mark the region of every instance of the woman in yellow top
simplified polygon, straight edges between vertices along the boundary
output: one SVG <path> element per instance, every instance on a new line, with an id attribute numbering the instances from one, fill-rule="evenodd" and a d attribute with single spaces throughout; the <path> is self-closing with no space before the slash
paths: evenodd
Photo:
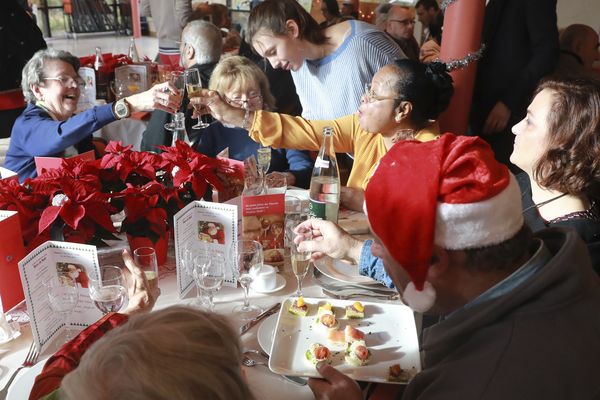
<path id="1" fill-rule="evenodd" d="M 447 107 L 453 92 L 452 80 L 443 63 L 432 63 L 425 65 L 415 61 L 404 59 L 382 67 L 374 76 L 371 84 L 367 84 L 357 113 L 332 120 L 310 120 L 272 112 L 244 110 L 229 105 L 221 94 L 214 91 L 205 91 L 203 96 L 191 99 L 194 104 L 208 106 L 213 117 L 225 124 L 246 128 L 253 140 L 270 147 L 309 150 L 319 150 L 323 138 L 322 129 L 330 125 L 334 130 L 333 142 L 335 151 L 354 154 L 354 164 L 347 183 L 349 189 L 342 190 L 341 203 L 351 209 L 362 209 L 362 192 L 366 186 L 376 164 L 394 143 L 402 139 L 432 140 L 439 134 L 435 120 Z"/>

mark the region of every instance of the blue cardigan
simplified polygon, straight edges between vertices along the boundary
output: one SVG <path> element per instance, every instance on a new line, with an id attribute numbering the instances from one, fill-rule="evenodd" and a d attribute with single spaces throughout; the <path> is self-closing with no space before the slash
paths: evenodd
<path id="1" fill-rule="evenodd" d="M 112 104 L 97 106 L 73 116 L 65 121 L 56 121 L 43 109 L 32 104 L 28 104 L 25 110 L 16 120 L 12 130 L 10 144 L 5 160 L 4 167 L 17 173 L 21 182 L 26 178 L 36 176 L 34 157 L 39 156 L 58 156 L 70 146 L 75 146 L 83 141 L 88 141 L 93 132 L 116 120 L 112 110 Z"/>
<path id="2" fill-rule="evenodd" d="M 228 146 L 229 150 L 229 158 L 242 161 L 253 155 L 257 156 L 257 151 L 259 147 L 258 143 L 253 141 L 248 135 L 247 130 L 240 128 L 231 128 L 225 127 L 222 123 L 215 121 L 208 127 L 199 133 L 199 138 L 194 147 L 197 151 L 211 157 L 214 157 Z M 313 166 L 313 162 L 306 151 L 279 149 L 272 149 L 269 171 L 288 172 L 292 173 L 296 179 L 294 186 L 305 188 L 309 187 Z"/>

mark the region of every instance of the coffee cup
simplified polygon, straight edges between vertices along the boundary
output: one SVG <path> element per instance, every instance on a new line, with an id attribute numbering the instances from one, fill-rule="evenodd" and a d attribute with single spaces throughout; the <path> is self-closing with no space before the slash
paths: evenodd
<path id="1" fill-rule="evenodd" d="M 252 272 L 253 280 L 252 287 L 259 291 L 268 291 L 273 290 L 276 286 L 276 274 L 277 270 L 272 265 L 262 264 L 260 267 L 254 268 Z"/>

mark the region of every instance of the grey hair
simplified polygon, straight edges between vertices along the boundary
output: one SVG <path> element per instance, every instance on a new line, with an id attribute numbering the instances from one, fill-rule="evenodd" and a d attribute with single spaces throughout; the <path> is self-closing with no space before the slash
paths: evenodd
<path id="1" fill-rule="evenodd" d="M 36 52 L 23 68 L 21 85 L 24 96 L 27 102 L 33 103 L 37 100 L 30 86 L 35 85 L 39 86 L 42 82 L 44 77 L 44 67 L 46 62 L 52 60 L 60 60 L 72 65 L 76 72 L 80 69 L 80 62 L 78 58 L 70 53 L 69 52 L 52 48 L 47 48 Z"/>
<path id="2" fill-rule="evenodd" d="M 197 64 L 205 64 L 218 62 L 221 56 L 222 50 L 222 34 L 218 27 L 210 22 L 202 20 L 195 20 L 188 23 L 185 27 L 182 34 L 182 42 L 186 43 L 194 47 L 195 53 L 195 60 Z"/>
<path id="3" fill-rule="evenodd" d="M 203 398 L 219 400 L 237 400 L 254 399 L 242 375 L 241 364 L 241 350 L 239 338 L 224 316 L 181 306 L 174 306 L 155 312 L 134 316 L 125 324 L 109 332 L 86 351 L 79 366 L 65 377 L 61 385 L 61 398 L 97 400 L 106 399 L 122 400 L 149 399 L 184 399 Z"/>

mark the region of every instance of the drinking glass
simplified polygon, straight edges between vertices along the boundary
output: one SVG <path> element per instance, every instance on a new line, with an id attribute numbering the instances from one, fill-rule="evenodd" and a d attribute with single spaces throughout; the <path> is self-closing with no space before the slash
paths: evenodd
<path id="1" fill-rule="evenodd" d="M 48 298 L 51 309 L 55 312 L 59 312 L 66 327 L 65 339 L 65 343 L 71 340 L 74 336 L 69 323 L 69 316 L 75 308 L 79 299 L 79 291 L 75 282 L 69 277 L 65 275 L 50 280 L 45 283 Z"/>
<path id="2" fill-rule="evenodd" d="M 184 90 L 185 86 L 184 73 L 180 71 L 172 71 L 169 77 L 169 81 L 174 87 L 180 91 L 180 92 Z M 175 131 L 176 126 L 174 122 L 174 117 L 172 114 L 171 118 L 171 122 L 164 124 L 165 129 L 171 131 Z M 178 109 L 181 107 L 181 102 L 183 98 L 181 95 L 180 99 L 180 103 Z"/>
<path id="3" fill-rule="evenodd" d="M 197 69 L 189 69 L 184 71 L 184 76 L 186 91 L 187 89 L 188 98 L 199 97 L 202 87 L 202 82 L 200 74 Z M 202 121 L 202 116 L 199 112 L 199 116 L 196 124 L 191 128 L 196 129 L 203 129 L 209 126 L 209 123 Z"/>
<path id="4" fill-rule="evenodd" d="M 284 243 L 287 250 L 293 245 L 293 240 L 295 236 L 294 228 L 304 221 L 308 219 L 308 201 L 292 195 L 285 195 L 285 230 Z"/>
<path id="5" fill-rule="evenodd" d="M 253 279 L 250 273 L 252 269 L 261 267 L 263 262 L 263 250 L 262 246 L 259 242 L 251 240 L 238 240 L 236 243 L 237 265 L 234 265 L 233 271 L 244 291 L 244 302 L 242 306 L 236 306 L 233 311 L 239 313 L 242 319 L 246 320 L 254 318 L 262 311 L 260 307 L 250 304 L 248 296 L 249 287 Z"/>
<path id="6" fill-rule="evenodd" d="M 188 250 L 187 257 L 189 258 L 188 263 L 188 272 L 194 279 L 197 289 L 196 299 L 192 303 L 193 306 L 201 308 L 205 306 L 204 295 L 205 291 L 196 278 L 196 270 L 208 267 L 211 263 L 211 255 L 207 243 L 203 242 L 199 242 L 192 245 L 191 244 Z"/>
<path id="7" fill-rule="evenodd" d="M 225 260 L 222 254 L 213 253 L 208 258 L 208 262 L 205 262 L 207 258 L 200 255 L 195 259 L 202 258 L 195 261 L 194 264 L 193 276 L 199 289 L 201 288 L 208 297 L 208 303 L 207 307 L 209 311 L 214 311 L 214 303 L 213 299 L 216 292 L 221 288 L 224 278 L 224 274 Z"/>
<path id="8" fill-rule="evenodd" d="M 261 193 L 266 193 L 267 190 L 265 177 L 270 165 L 271 159 L 271 147 L 264 147 L 260 144 L 257 150 L 257 167 L 259 174 L 261 186 Z"/>
<path id="9" fill-rule="evenodd" d="M 95 305 L 102 313 L 117 312 L 126 307 L 128 299 L 126 282 L 121 268 L 117 266 L 101 266 L 98 279 L 94 279 L 90 278 L 89 292 L 91 298 Z"/>
<path id="10" fill-rule="evenodd" d="M 151 247 L 140 247 L 134 250 L 134 260 L 138 266 L 144 273 L 148 282 L 149 289 L 156 289 L 158 286 L 158 269 L 157 260 L 156 256 L 155 249 Z"/>
<path id="11" fill-rule="evenodd" d="M 310 265 L 311 251 L 302 251 L 298 250 L 298 246 L 292 242 L 290 246 L 291 260 L 292 268 L 293 272 L 296 277 L 297 281 L 297 296 L 302 296 L 302 283 L 309 269 Z"/>

